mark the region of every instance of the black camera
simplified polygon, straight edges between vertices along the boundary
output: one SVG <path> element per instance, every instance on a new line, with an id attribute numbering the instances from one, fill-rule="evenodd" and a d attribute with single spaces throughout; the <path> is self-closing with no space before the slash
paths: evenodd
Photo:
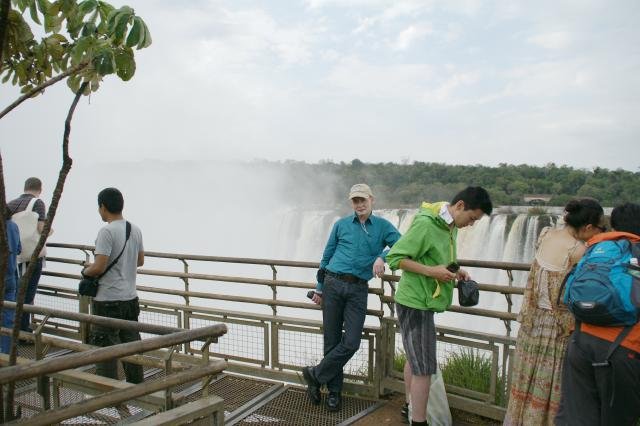
<path id="1" fill-rule="evenodd" d="M 315 294 L 315 291 L 313 290 L 309 290 L 307 294 L 307 298 L 312 299 Z"/>
<path id="2" fill-rule="evenodd" d="M 459 271 L 460 267 L 460 265 L 455 262 L 453 262 L 446 266 L 446 268 L 447 270 L 453 273 L 457 273 Z"/>

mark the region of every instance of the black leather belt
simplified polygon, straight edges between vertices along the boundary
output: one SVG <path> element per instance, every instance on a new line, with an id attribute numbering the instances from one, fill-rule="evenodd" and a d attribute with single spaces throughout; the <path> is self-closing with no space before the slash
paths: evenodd
<path id="1" fill-rule="evenodd" d="M 327 270 L 325 274 L 341 281 L 350 283 L 355 284 L 363 284 L 367 285 L 368 281 L 351 274 L 344 274 L 334 273 L 328 270 Z"/>

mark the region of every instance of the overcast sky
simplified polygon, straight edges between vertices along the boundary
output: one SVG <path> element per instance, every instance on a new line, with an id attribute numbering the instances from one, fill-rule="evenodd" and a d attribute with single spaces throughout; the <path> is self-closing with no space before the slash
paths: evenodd
<path id="1" fill-rule="evenodd" d="M 551 162 L 589 169 L 596 166 L 639 171 L 638 138 L 640 131 L 640 4 L 637 0 L 463 1 L 301 0 L 297 1 L 113 0 L 114 5 L 130 4 L 147 23 L 154 39 L 151 47 L 136 53 L 138 68 L 133 80 L 125 83 L 110 75 L 99 91 L 80 103 L 73 123 L 71 154 L 82 163 L 155 159 L 252 159 L 320 161 L 415 161 L 494 165 L 501 163 L 542 165 Z M 61 83 L 36 100 L 29 101 L 0 121 L 1 148 L 9 183 L 19 186 L 30 169 L 58 170 L 64 117 L 73 94 Z M 5 85 L 0 89 L 2 108 L 15 98 L 18 92 Z"/>

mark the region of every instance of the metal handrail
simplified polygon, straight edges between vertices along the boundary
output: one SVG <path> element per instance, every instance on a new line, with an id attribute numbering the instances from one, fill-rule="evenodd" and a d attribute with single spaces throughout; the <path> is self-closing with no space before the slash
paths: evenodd
<path id="1" fill-rule="evenodd" d="M 279 259 L 247 258 L 228 257 L 170 253 L 162 252 L 149 252 L 145 251 L 145 257 L 168 258 L 166 259 L 204 261 L 224 263 L 229 263 L 282 266 L 306 268 L 319 268 L 319 262 L 297 261 L 291 261 Z M 462 266 L 492 269 L 508 269 L 522 271 L 528 271 L 531 265 L 527 263 L 503 262 L 459 259 L 458 263 Z M 93 251 L 96 246 L 59 243 L 47 243 L 47 247 L 74 249 Z"/>
<path id="2" fill-rule="evenodd" d="M 107 327 L 116 328 L 162 335 L 184 331 L 180 328 L 172 327 L 119 319 L 87 314 L 48 308 L 40 306 L 29 305 L 24 304 L 24 312 L 45 315 L 58 318 L 77 321 Z M 5 307 L 9 309 L 15 309 L 15 302 L 5 301 Z"/>
<path id="3" fill-rule="evenodd" d="M 13 381 L 17 381 L 53 373 L 126 356 L 149 351 L 205 338 L 222 336 L 228 331 L 225 324 L 216 324 L 212 326 L 186 330 L 179 332 L 111 346 L 98 348 L 79 353 L 75 353 L 38 361 L 25 365 L 17 365 L 0 369 L 0 385 Z"/>
<path id="4" fill-rule="evenodd" d="M 226 362 L 221 360 L 215 360 L 206 365 L 200 366 L 196 368 L 178 373 L 171 374 L 161 379 L 150 381 L 124 389 L 117 389 L 92 398 L 81 401 L 69 406 L 55 410 L 47 411 L 32 417 L 25 420 L 26 423 L 33 426 L 44 426 L 52 424 L 56 424 L 64 420 L 102 409 L 103 407 L 116 406 L 122 403 L 148 394 L 219 373 L 226 368 Z"/>

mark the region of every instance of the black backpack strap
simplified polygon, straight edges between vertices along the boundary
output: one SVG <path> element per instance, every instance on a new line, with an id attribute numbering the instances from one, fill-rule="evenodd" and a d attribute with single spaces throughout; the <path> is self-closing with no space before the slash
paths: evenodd
<path id="1" fill-rule="evenodd" d="M 131 225 L 127 220 L 126 222 L 126 235 L 125 242 L 120 253 L 119 254 L 108 266 L 102 274 L 95 278 L 98 279 L 98 280 L 106 274 L 119 260 L 123 253 L 131 233 Z"/>
<path id="2" fill-rule="evenodd" d="M 603 367 L 607 367 L 611 366 L 612 370 L 615 366 L 610 363 L 610 359 L 613 354 L 620 345 L 623 340 L 627 336 L 634 326 L 626 326 L 618 335 L 613 343 L 610 345 L 605 358 L 603 362 L 593 362 L 592 365 L 594 368 Z M 615 375 L 612 371 L 611 376 L 612 381 L 610 385 L 611 393 L 609 404 L 610 407 L 612 407 L 614 402 L 615 396 Z"/>
<path id="3" fill-rule="evenodd" d="M 561 305 L 561 300 L 563 297 L 566 284 L 569 277 L 575 272 L 577 267 L 577 262 L 566 275 L 565 275 L 561 284 L 556 303 L 558 306 Z"/>

